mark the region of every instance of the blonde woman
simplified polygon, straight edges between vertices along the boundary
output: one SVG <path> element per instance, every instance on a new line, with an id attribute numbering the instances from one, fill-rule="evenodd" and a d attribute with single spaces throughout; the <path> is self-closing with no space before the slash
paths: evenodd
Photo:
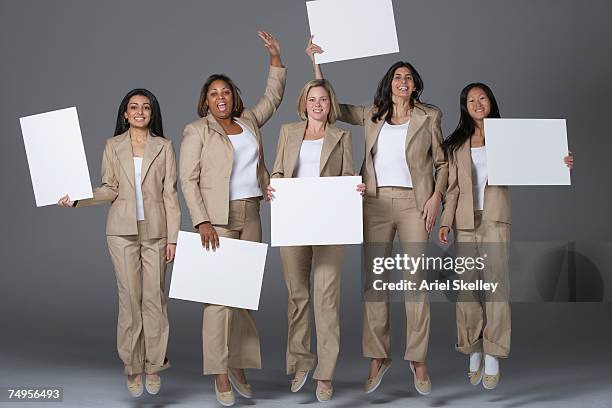
<path id="1" fill-rule="evenodd" d="M 298 392 L 306 381 L 309 372 L 317 362 L 313 377 L 317 382 L 316 397 L 321 402 L 331 400 L 333 393 L 332 381 L 340 348 L 340 318 L 339 314 L 341 270 L 343 247 L 338 245 L 304 246 L 281 247 L 280 251 L 284 276 L 288 291 L 288 333 L 286 357 L 287 374 L 294 375 L 291 385 L 291 392 Z M 272 177 L 283 178 L 349 176 L 353 175 L 352 141 L 350 132 L 338 128 L 334 125 L 339 109 L 332 86 L 327 80 L 309 80 L 300 93 L 297 103 L 297 111 L 301 121 L 282 125 Z M 314 283 L 313 298 L 317 340 L 317 357 L 310 351 L 310 278 L 312 274 Z M 267 190 L 268 199 L 274 199 L 274 190 L 270 185 Z"/>

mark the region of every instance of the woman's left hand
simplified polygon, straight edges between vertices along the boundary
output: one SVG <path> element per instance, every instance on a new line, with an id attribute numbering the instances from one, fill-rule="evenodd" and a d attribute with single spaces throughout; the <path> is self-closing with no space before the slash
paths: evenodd
<path id="1" fill-rule="evenodd" d="M 422 218 L 425 222 L 425 229 L 429 234 L 432 230 L 434 225 L 440 208 L 442 195 L 438 192 L 434 192 L 430 198 L 427 201 L 424 206 Z"/>
<path id="2" fill-rule="evenodd" d="M 366 195 L 366 185 L 367 184 L 361 183 L 356 186 L 356 190 L 360 193 L 362 197 Z"/>
<path id="3" fill-rule="evenodd" d="M 166 264 L 173 262 L 175 257 L 176 249 L 176 244 L 167 244 L 166 249 Z"/>
<path id="4" fill-rule="evenodd" d="M 565 165 L 571 170 L 573 169 L 574 161 L 573 155 L 571 151 L 569 151 L 567 156 L 565 156 L 563 160 Z"/>
<path id="5" fill-rule="evenodd" d="M 258 36 L 261 38 L 271 57 L 280 57 L 280 46 L 278 40 L 274 36 L 267 32 L 263 31 L 258 31 Z"/>

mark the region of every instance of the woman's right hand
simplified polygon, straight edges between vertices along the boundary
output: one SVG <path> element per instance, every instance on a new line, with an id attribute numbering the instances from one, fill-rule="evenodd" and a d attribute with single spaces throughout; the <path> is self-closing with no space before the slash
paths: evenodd
<path id="1" fill-rule="evenodd" d="M 274 194 L 273 194 L 276 190 L 270 185 L 268 185 L 266 190 L 266 194 L 265 197 L 266 201 L 272 201 L 274 198 Z"/>
<path id="2" fill-rule="evenodd" d="M 440 243 L 444 245 L 448 245 L 448 237 L 450 232 L 450 228 L 446 226 L 444 226 L 439 229 L 438 238 Z"/>
<path id="3" fill-rule="evenodd" d="M 198 225 L 198 230 L 200 234 L 202 245 L 206 250 L 212 249 L 214 252 L 219 246 L 219 239 L 218 235 L 216 231 L 210 222 L 205 222 Z"/>
<path id="4" fill-rule="evenodd" d="M 71 201 L 69 197 L 69 195 L 64 195 L 66 196 L 61 197 L 56 205 L 67 208 L 72 208 L 74 204 L 74 201 Z"/>

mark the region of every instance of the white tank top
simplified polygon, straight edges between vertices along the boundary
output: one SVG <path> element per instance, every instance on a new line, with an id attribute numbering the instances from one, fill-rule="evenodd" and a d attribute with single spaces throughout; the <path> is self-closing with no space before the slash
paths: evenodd
<path id="1" fill-rule="evenodd" d="M 143 157 L 133 157 L 134 162 L 135 176 L 134 180 L 135 182 L 136 208 L 136 216 L 138 221 L 144 220 L 144 209 L 142 191 L 141 187 L 142 179 L 142 167 Z"/>
<path id="2" fill-rule="evenodd" d="M 315 140 L 303 140 L 300 150 L 297 167 L 296 177 L 300 178 L 303 177 L 320 177 L 320 162 L 322 147 L 324 142 L 324 138 Z"/>
<path id="3" fill-rule="evenodd" d="M 488 173 L 486 155 L 486 147 L 471 147 L 471 158 L 473 194 L 473 200 L 474 210 L 482 210 L 484 207 L 484 192 L 488 178 Z"/>
<path id="4" fill-rule="evenodd" d="M 235 135 L 228 135 L 233 147 L 233 157 L 232 170 L 230 180 L 230 190 L 229 201 L 252 197 L 257 197 L 262 195 L 257 176 L 257 168 L 259 152 L 259 147 L 255 135 L 246 127 L 237 122 L 242 129 L 242 133 Z"/>
<path id="5" fill-rule="evenodd" d="M 377 183 L 378 187 L 388 186 L 405 187 L 413 187 L 413 185 L 406 159 L 406 139 L 409 126 L 409 122 L 399 125 L 392 125 L 385 122 L 379 134 L 373 159 Z"/>

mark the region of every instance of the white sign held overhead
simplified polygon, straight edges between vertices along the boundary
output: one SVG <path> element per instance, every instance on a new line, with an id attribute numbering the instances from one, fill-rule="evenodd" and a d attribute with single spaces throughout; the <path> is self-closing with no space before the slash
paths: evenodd
<path id="1" fill-rule="evenodd" d="M 177 299 L 254 310 L 258 309 L 268 244 L 220 237 L 220 246 L 215 251 L 203 249 L 199 233 L 179 231 L 176 254 L 172 274 L 169 297 Z"/>
<path id="2" fill-rule="evenodd" d="M 563 162 L 563 158 L 568 155 L 568 147 L 566 125 L 565 119 L 484 119 L 488 174 L 488 185 L 571 185 L 570 171 Z"/>
<path id="3" fill-rule="evenodd" d="M 392 0 L 318 0 L 306 2 L 311 35 L 314 35 L 313 42 L 321 47 L 325 51 L 321 54 L 315 54 L 315 61 L 319 64 L 372 56 L 399 52 Z"/>
<path id="4" fill-rule="evenodd" d="M 79 200 L 93 197 L 88 168 L 76 108 L 73 107 L 20 118 L 21 129 L 37 207 L 56 204 L 61 197 L 68 193 L 71 200 Z"/>
<path id="5" fill-rule="evenodd" d="M 356 187 L 361 181 L 361 177 L 346 176 L 338 177 L 271 178 L 271 186 L 275 189 L 274 198 L 271 203 L 271 246 L 327 245 L 358 244 L 363 243 L 362 212 L 362 198 Z"/>

